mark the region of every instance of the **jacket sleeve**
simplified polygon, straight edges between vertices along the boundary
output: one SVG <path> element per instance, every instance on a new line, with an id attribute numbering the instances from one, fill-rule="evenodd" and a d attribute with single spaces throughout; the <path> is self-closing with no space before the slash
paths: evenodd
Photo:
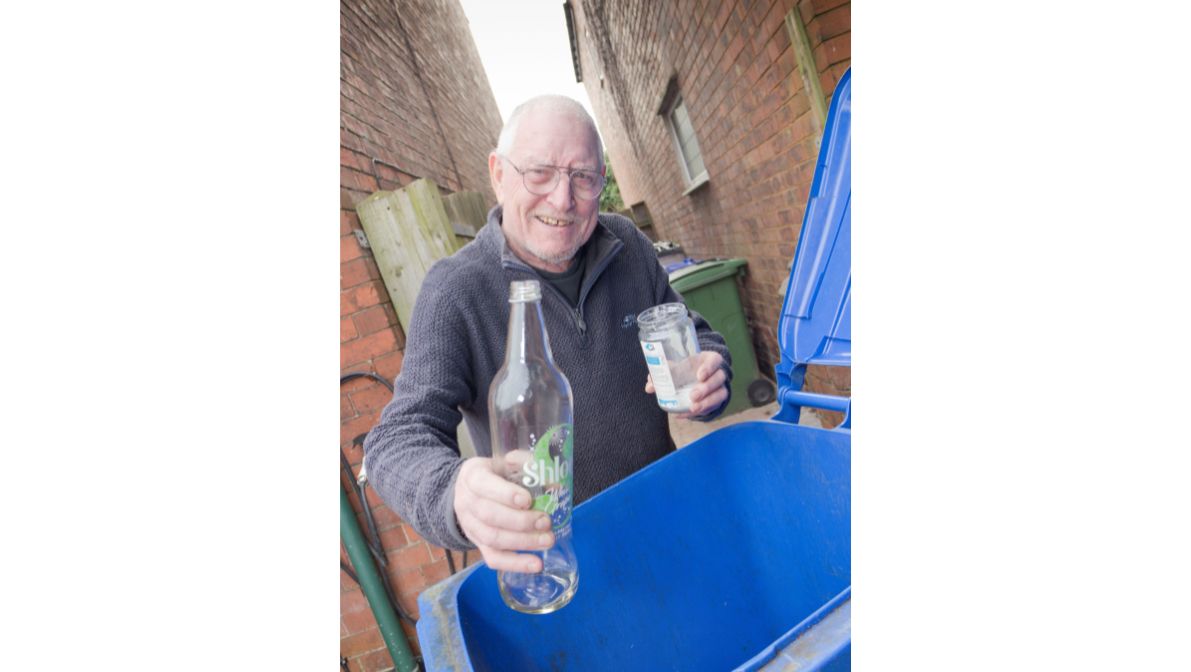
<path id="1" fill-rule="evenodd" d="M 401 371 L 394 383 L 394 395 L 365 441 L 365 464 L 369 482 L 384 502 L 425 539 L 441 547 L 464 550 L 476 547 L 459 531 L 453 508 L 453 490 L 462 462 L 456 433 L 461 417 L 458 407 L 469 402 L 473 395 L 470 355 L 466 352 L 469 342 L 457 302 L 453 301 L 432 268 L 422 286 L 411 317 Z"/>

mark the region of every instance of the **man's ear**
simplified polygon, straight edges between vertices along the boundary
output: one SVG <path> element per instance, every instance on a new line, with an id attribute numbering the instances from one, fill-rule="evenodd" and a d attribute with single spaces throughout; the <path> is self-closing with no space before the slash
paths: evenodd
<path id="1" fill-rule="evenodd" d="M 496 196 L 498 204 L 503 204 L 503 195 L 501 186 L 503 178 L 503 173 L 504 169 L 503 162 L 496 152 L 491 152 L 489 156 L 489 170 L 491 185 Z"/>

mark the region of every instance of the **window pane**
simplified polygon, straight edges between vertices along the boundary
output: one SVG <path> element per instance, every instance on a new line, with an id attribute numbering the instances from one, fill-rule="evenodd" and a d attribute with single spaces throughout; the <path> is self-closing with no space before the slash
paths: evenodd
<path id="1" fill-rule="evenodd" d="M 676 137 L 679 150 L 688 173 L 689 178 L 693 179 L 703 173 L 705 169 L 698 144 L 692 124 L 684 102 L 680 99 L 676 104 L 670 115 L 671 124 Z"/>
<path id="2" fill-rule="evenodd" d="M 693 154 L 688 157 L 688 169 L 692 179 L 705 172 L 705 167 L 699 150 L 696 143 Z"/>

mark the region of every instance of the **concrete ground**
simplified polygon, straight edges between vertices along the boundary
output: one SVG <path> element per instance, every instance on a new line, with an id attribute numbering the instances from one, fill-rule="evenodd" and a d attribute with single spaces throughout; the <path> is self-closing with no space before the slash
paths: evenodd
<path id="1" fill-rule="evenodd" d="M 719 418 L 710 422 L 700 422 L 685 420 L 670 419 L 670 429 L 676 445 L 680 448 L 719 428 L 744 421 L 771 419 L 773 415 L 777 413 L 779 405 L 774 402 L 764 406 L 746 409 L 729 416 Z M 821 422 L 814 409 L 804 407 L 798 424 L 821 428 Z"/>

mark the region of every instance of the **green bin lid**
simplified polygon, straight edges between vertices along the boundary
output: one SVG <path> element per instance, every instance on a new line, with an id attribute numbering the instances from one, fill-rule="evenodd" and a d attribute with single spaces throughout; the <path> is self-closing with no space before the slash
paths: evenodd
<path id="1" fill-rule="evenodd" d="M 672 286 L 677 292 L 681 293 L 707 285 L 724 278 L 736 275 L 741 267 L 746 266 L 747 260 L 740 258 L 707 261 L 681 268 L 670 274 L 669 279 Z"/>

